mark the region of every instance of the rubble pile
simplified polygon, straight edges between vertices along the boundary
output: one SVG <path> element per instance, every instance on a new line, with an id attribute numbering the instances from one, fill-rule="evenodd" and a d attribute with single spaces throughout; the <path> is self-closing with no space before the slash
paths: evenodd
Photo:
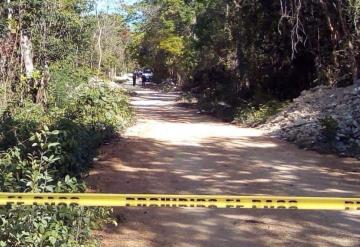
<path id="1" fill-rule="evenodd" d="M 303 91 L 300 96 L 281 112 L 270 119 L 265 124 L 261 126 L 268 134 L 293 142 L 303 148 L 307 148 L 325 152 L 337 153 L 341 156 L 352 156 L 360 159 L 360 87 L 352 86 L 345 88 L 332 88 L 325 86 L 319 86 L 307 91 Z"/>

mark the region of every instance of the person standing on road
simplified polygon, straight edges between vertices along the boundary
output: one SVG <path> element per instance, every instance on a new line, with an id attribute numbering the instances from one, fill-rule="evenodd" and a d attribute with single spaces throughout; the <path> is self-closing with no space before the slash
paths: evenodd
<path id="1" fill-rule="evenodd" d="M 134 71 L 133 74 L 133 86 L 136 86 L 137 75 L 137 71 Z"/>
<path id="2" fill-rule="evenodd" d="M 144 75 L 141 76 L 142 83 L 142 87 L 145 87 L 146 83 L 146 79 Z"/>

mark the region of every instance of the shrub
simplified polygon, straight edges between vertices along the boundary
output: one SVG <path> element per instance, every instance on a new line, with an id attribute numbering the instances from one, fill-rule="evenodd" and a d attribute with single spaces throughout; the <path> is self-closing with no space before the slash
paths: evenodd
<path id="1" fill-rule="evenodd" d="M 85 85 L 77 89 L 75 93 L 70 99 L 65 111 L 67 118 L 71 119 L 80 124 L 91 126 L 95 132 L 101 133 L 107 137 L 114 132 L 114 128 L 118 130 L 122 130 L 130 124 L 133 114 L 128 103 L 128 99 L 125 92 L 120 89 L 113 89 L 105 85 L 101 86 L 91 86 Z"/>
<path id="2" fill-rule="evenodd" d="M 45 109 L 40 105 L 27 101 L 20 107 L 14 106 L 9 106 L 0 117 L 0 149 L 6 149 L 15 145 L 21 143 L 30 137 L 30 135 L 40 129 L 42 126 L 50 123 L 50 117 L 46 113 Z"/>
<path id="3" fill-rule="evenodd" d="M 235 114 L 235 119 L 238 123 L 243 124 L 250 126 L 255 126 L 266 122 L 268 118 L 276 114 L 282 110 L 287 104 L 286 102 L 281 102 L 273 100 L 261 105 L 255 106 L 251 104 L 244 105 L 238 108 Z"/>
<path id="4" fill-rule="evenodd" d="M 0 208 L 0 246 L 79 246 L 83 244 L 91 245 L 95 242 L 91 239 L 91 229 L 105 222 L 109 221 L 109 211 L 102 208 L 92 208 L 70 207 L 62 206 L 58 207 L 42 206 L 7 206 Z M 34 134 L 31 138 L 26 149 L 19 147 L 12 148 L 2 155 L 0 161 L 0 185 L 1 191 L 8 192 L 83 192 L 85 188 L 84 184 L 76 179 L 64 174 L 59 174 L 54 165 L 61 160 L 61 147 L 57 140 L 59 133 L 58 131 L 49 131 L 48 129 Z"/>
<path id="5" fill-rule="evenodd" d="M 96 73 L 92 69 L 87 66 L 80 66 L 76 63 L 74 58 L 70 57 L 66 59 L 55 63 L 50 66 L 51 81 L 49 86 L 50 96 L 50 102 L 55 104 L 61 108 L 67 101 L 69 92 L 71 92 L 77 87 L 82 84 L 86 84 L 92 76 L 93 77 Z"/>
<path id="6" fill-rule="evenodd" d="M 318 120 L 320 121 L 321 129 L 321 133 L 325 139 L 325 140 L 327 143 L 331 143 L 335 140 L 338 129 L 338 123 L 335 119 L 330 116 L 326 116 L 325 118 Z"/>
<path id="7" fill-rule="evenodd" d="M 85 187 L 82 178 L 89 168 L 96 149 L 105 139 L 111 137 L 115 132 L 124 128 L 130 124 L 133 114 L 123 91 L 111 89 L 103 85 L 101 86 L 81 86 L 70 95 L 62 108 L 53 106 L 47 109 L 30 103 L 22 106 L 9 108 L 4 115 L 0 124 L 0 134 L 4 137 L 1 144 L 4 151 L 0 156 L 0 190 L 4 192 L 85 192 Z M 110 221 L 108 209 L 98 208 L 34 206 L 29 207 L 21 206 L 7 206 L 0 208 L 0 246 L 92 246 L 97 243 L 91 236 L 91 229 L 97 228 L 103 223 Z M 10 141 L 5 138 L 12 137 Z"/>
<path id="8" fill-rule="evenodd" d="M 94 154 L 93 150 L 97 148 L 104 141 L 111 137 L 118 131 L 120 131 L 131 124 L 133 117 L 133 112 L 128 102 L 128 99 L 124 91 L 110 88 L 106 86 L 92 86 L 84 85 L 76 90 L 70 97 L 66 107 L 64 109 L 64 117 L 56 122 L 56 129 L 64 129 L 68 131 L 60 142 L 68 155 L 63 157 L 66 161 L 60 169 L 65 169 L 69 172 L 76 174 L 80 173 L 87 169 L 86 165 L 92 160 Z"/>

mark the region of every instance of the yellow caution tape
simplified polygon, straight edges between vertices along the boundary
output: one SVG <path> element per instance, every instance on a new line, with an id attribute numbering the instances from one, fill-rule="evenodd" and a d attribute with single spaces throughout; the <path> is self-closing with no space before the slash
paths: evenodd
<path id="1" fill-rule="evenodd" d="M 218 208 L 243 208 L 266 209 L 289 209 L 312 210 L 360 210 L 360 198 L 344 198 L 322 197 L 309 197 L 265 196 L 235 196 L 213 195 L 178 195 L 156 194 L 121 194 L 75 193 L 68 194 L 62 193 L 0 193 L 0 205 L 44 205 L 85 206 L 125 207 L 165 207 Z"/>

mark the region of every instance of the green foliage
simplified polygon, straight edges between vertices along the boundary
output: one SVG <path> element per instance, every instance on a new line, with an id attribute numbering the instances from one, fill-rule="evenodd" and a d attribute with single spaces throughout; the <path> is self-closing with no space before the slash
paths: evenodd
<path id="1" fill-rule="evenodd" d="M 109 211 L 101 208 L 90 208 L 70 207 L 62 206 L 58 207 L 44 206 L 7 206 L 0 209 L 0 240 L 1 246 L 79 246 L 83 244 L 91 245 L 93 242 L 91 238 L 91 229 L 93 229 L 101 224 L 109 221 Z M 0 156 L 0 187 L 2 192 L 83 192 L 85 188 L 84 184 L 73 177 L 56 168 L 56 164 L 63 164 L 66 160 L 62 159 L 66 154 L 62 149 L 63 143 L 59 143 L 61 132 L 56 130 L 51 131 L 46 127 L 42 131 L 34 133 L 26 144 L 12 148 Z"/>
<path id="2" fill-rule="evenodd" d="M 39 65 L 43 65 L 47 62 L 52 62 L 64 59 L 70 55 L 78 55 L 87 53 L 91 39 L 93 24 L 91 19 L 87 18 L 84 14 L 92 10 L 93 5 L 92 1 L 82 0 L 45 0 L 41 1 L 35 0 L 26 0 L 24 1 L 11 1 L 15 14 L 18 10 L 22 15 L 14 15 L 14 19 L 18 19 L 19 28 L 32 34 L 33 47 L 36 52 L 35 63 Z"/>
<path id="3" fill-rule="evenodd" d="M 62 107 L 66 102 L 69 94 L 72 90 L 80 85 L 88 82 L 91 77 L 95 75 L 95 73 L 92 69 L 85 65 L 79 65 L 75 63 L 74 58 L 68 57 L 67 59 L 56 62 L 51 65 L 50 68 L 51 79 L 49 87 L 50 101 L 60 107 Z"/>
<path id="4" fill-rule="evenodd" d="M 330 116 L 329 116 L 324 117 L 326 118 L 320 119 L 320 126 L 322 127 L 321 131 L 323 136 L 324 136 L 325 140 L 327 143 L 331 143 L 335 141 L 336 136 L 338 129 L 338 123 L 335 119 Z"/>
<path id="5" fill-rule="evenodd" d="M 104 220 L 99 220 L 110 217 L 108 210 L 102 208 L 94 209 L 74 207 L 61 207 L 39 206 L 27 207 L 19 206 L 17 207 L 8 207 L 0 209 L 0 228 L 1 232 L 0 237 L 0 246 L 28 246 L 32 247 L 43 246 L 59 246 L 64 247 L 97 246 L 96 242 L 91 236 L 91 230 L 97 228 L 99 224 L 103 224 Z"/>
<path id="6" fill-rule="evenodd" d="M 193 6 L 182 0 L 163 0 L 159 1 L 149 2 L 145 1 L 140 3 L 139 8 L 143 11 L 144 22 L 138 23 L 133 34 L 132 43 L 129 45 L 128 50 L 133 58 L 136 59 L 138 64 L 143 67 L 148 67 L 153 69 L 156 77 L 160 80 L 171 78 L 176 82 L 181 83 L 184 72 L 187 67 L 185 64 L 187 61 L 187 51 L 189 43 L 188 41 L 191 34 L 191 22 L 193 21 L 194 13 Z"/>
<path id="7" fill-rule="evenodd" d="M 236 113 L 235 116 L 235 121 L 241 124 L 244 124 L 250 126 L 255 126 L 264 123 L 272 116 L 273 116 L 281 111 L 287 104 L 286 102 L 281 102 L 273 100 L 263 104 L 261 104 L 257 106 L 254 106 L 250 104 L 242 105 L 244 106 L 238 108 Z"/>
<path id="8" fill-rule="evenodd" d="M 302 1 L 266 1 L 262 0 L 246 1 L 197 0 L 193 1 L 179 0 L 164 0 L 150 1 L 144 0 L 138 5 L 143 17 L 137 22 L 133 37 L 133 42 L 129 47 L 129 51 L 141 66 L 153 68 L 156 76 L 163 80 L 169 78 L 181 83 L 185 90 L 194 91 L 197 95 L 206 94 L 210 90 L 214 98 L 210 102 L 224 101 L 233 107 L 241 106 L 243 100 L 251 101 L 258 92 L 280 101 L 292 99 L 299 96 L 302 91 L 321 84 L 344 86 L 351 84 L 359 75 L 360 63 L 358 57 L 360 47 L 359 36 L 359 21 L 360 5 L 358 0 L 320 1 L 316 0 Z"/>
<path id="9" fill-rule="evenodd" d="M 98 86 L 83 86 L 79 87 L 69 96 L 65 105 L 61 108 L 53 106 L 43 110 L 41 106 L 30 103 L 21 106 L 9 108 L 0 123 L 0 135 L 7 137 L 2 139 L 0 146 L 3 152 L 0 156 L 0 191 L 8 192 L 85 192 L 85 186 L 82 179 L 89 168 L 96 149 L 104 140 L 130 124 L 133 114 L 123 91 L 110 89 L 106 85 Z M 93 246 L 96 242 L 91 235 L 91 230 L 97 228 L 102 224 L 110 221 L 108 209 L 98 208 L 34 206 L 30 207 L 18 206 L 7 206 L 0 209 L 0 246 Z M 13 137 L 8 140 L 7 136 Z"/>
<path id="10" fill-rule="evenodd" d="M 110 89 L 106 86 L 85 85 L 94 74 L 91 68 L 98 58 L 95 50 L 97 17 L 90 13 L 94 1 L 82 0 L 27 0 L 21 1 L 13 0 L 8 7 L 7 1 L 0 2 L 0 58 L 2 65 L 0 69 L 0 192 L 84 192 L 86 188 L 83 179 L 90 167 L 97 148 L 107 139 L 130 124 L 133 114 L 124 91 Z M 98 208 L 35 206 L 29 207 L 11 205 L 0 208 L 0 246 L 95 246 L 96 242 L 90 231 L 99 227 L 104 223 L 110 221 L 108 209 Z M 103 50 L 103 61 L 101 69 L 106 71 L 115 67 L 123 69 L 123 44 L 126 40 L 126 28 L 120 15 L 115 15 L 103 17 L 101 46 Z M 26 34 L 32 46 L 32 54 L 35 70 L 31 78 L 26 78 L 23 74 L 22 50 L 20 36 Z M 43 106 L 27 99 L 37 94 L 35 85 L 40 87 L 44 95 L 48 95 L 48 101 L 42 100 Z M 50 81 L 47 75 L 47 66 L 50 70 Z M 7 18 L 11 7 L 11 20 Z"/>
<path id="11" fill-rule="evenodd" d="M 99 66 L 100 54 L 101 52 L 101 71 L 110 76 L 114 76 L 115 70 L 124 72 L 127 68 L 128 64 L 128 60 L 125 53 L 125 49 L 130 39 L 130 32 L 128 27 L 126 24 L 122 15 L 114 13 L 110 14 L 101 13 L 95 18 L 94 16 L 94 21 L 97 22 L 97 26 L 95 30 L 93 43 L 93 47 L 94 53 L 92 56 L 92 63 L 98 67 Z"/>
<path id="12" fill-rule="evenodd" d="M 74 119 L 79 124 L 90 126 L 97 132 L 104 133 L 104 137 L 108 136 L 108 127 L 114 128 L 117 130 L 122 130 L 129 125 L 129 119 L 132 119 L 133 113 L 130 109 L 125 91 L 121 89 L 114 89 L 110 88 L 105 85 L 100 87 L 98 86 L 91 86 L 85 85 L 78 88 L 74 98 L 74 96 L 71 97 L 66 110 L 66 114 L 69 119 Z"/>
<path id="13" fill-rule="evenodd" d="M 7 104 L 8 101 L 17 101 L 22 103 L 24 99 L 30 98 L 36 102 L 46 103 L 46 90 L 49 83 L 48 78 L 47 67 L 52 67 L 53 63 L 65 60 L 69 57 L 76 58 L 76 65 L 83 64 L 87 67 L 90 64 L 93 51 L 92 45 L 95 23 L 90 14 L 94 1 L 90 0 L 45 0 L 41 1 L 37 0 L 13 0 L 9 1 L 0 1 L 0 59 L 3 66 L 0 66 L 0 86 L 7 88 L 1 97 L 0 107 Z M 26 53 L 30 55 L 35 72 L 31 78 L 26 78 L 24 74 L 24 65 L 22 55 L 26 49 Z M 26 36 L 30 46 L 21 46 L 20 40 Z M 60 81 L 59 89 L 64 88 Z M 71 68 L 70 73 L 74 70 L 71 65 L 67 66 Z M 61 98 L 59 94 L 57 99 Z"/>
<path id="14" fill-rule="evenodd" d="M 50 123 L 50 119 L 45 110 L 42 106 L 29 101 L 25 101 L 21 106 L 22 107 L 17 107 L 16 104 L 8 107 L 5 111 L 0 118 L 0 149 L 6 149 L 13 146 L 18 144 L 30 138 L 30 135 L 40 129 L 45 125 Z"/>
<path id="15" fill-rule="evenodd" d="M 170 36 L 160 42 L 160 48 L 172 55 L 175 56 L 180 56 L 183 54 L 184 44 L 183 40 L 181 37 L 175 36 Z"/>

